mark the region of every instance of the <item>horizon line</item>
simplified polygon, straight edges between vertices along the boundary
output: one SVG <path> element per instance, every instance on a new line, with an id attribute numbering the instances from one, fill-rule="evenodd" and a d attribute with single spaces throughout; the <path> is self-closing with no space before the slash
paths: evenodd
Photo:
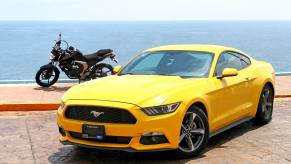
<path id="1" fill-rule="evenodd" d="M 258 21 L 262 22 L 279 21 L 291 21 L 290 19 L 207 19 L 201 20 L 203 19 L 183 20 L 179 19 L 175 20 L 165 20 L 167 19 L 161 20 L 163 19 L 159 20 L 87 20 L 69 19 L 31 19 L 0 19 L 0 21 L 41 21 L 39 22 L 44 21 L 42 22 L 49 21 L 54 21 L 58 22 L 62 21 L 81 22 L 184 22 L 193 21 L 204 22 L 208 21 L 215 22 L 220 22 L 224 21 L 225 22 L 230 21 L 228 22 L 243 21 Z"/>

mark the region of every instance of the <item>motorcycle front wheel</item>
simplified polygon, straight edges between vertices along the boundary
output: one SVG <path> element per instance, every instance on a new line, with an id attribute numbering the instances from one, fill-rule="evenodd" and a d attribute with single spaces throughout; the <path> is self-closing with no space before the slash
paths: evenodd
<path id="1" fill-rule="evenodd" d="M 59 77 L 59 71 L 55 66 L 53 69 L 49 68 L 40 68 L 36 74 L 35 79 L 37 84 L 43 87 L 49 87 L 57 82 L 57 81 Z"/>
<path id="2" fill-rule="evenodd" d="M 94 69 L 92 71 L 92 79 L 94 79 L 104 77 L 109 76 L 114 74 L 113 69 L 113 67 L 111 65 L 103 63 L 96 65 Z"/>

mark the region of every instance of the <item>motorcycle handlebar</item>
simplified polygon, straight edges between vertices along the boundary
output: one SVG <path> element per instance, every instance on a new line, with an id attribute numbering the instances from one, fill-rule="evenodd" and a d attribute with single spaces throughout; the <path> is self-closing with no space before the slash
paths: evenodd
<path id="1" fill-rule="evenodd" d="M 61 33 L 59 33 L 59 37 L 58 40 L 56 40 L 55 39 L 56 45 L 60 46 L 61 44 L 61 40 L 62 42 L 61 37 Z"/>
<path id="2" fill-rule="evenodd" d="M 56 41 L 56 43 L 59 47 L 61 43 L 61 40 L 57 40 L 59 41 Z"/>

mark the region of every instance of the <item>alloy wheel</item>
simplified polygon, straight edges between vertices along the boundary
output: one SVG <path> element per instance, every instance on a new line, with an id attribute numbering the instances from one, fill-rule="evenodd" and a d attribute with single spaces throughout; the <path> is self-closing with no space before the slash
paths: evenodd
<path id="1" fill-rule="evenodd" d="M 45 70 L 41 73 L 40 78 L 41 82 L 45 83 L 50 84 L 51 79 L 54 79 L 55 75 L 54 71 L 50 72 L 47 71 L 49 70 Z"/>
<path id="2" fill-rule="evenodd" d="M 101 67 L 101 68 L 96 70 L 95 75 L 97 77 L 104 77 L 112 75 L 112 70 L 109 68 L 105 67 Z"/>
<path id="3" fill-rule="evenodd" d="M 179 145 L 179 149 L 184 152 L 192 152 L 196 150 L 201 144 L 203 141 L 204 136 L 205 138 L 205 126 L 203 122 L 201 117 L 195 113 L 191 112 L 187 112 L 185 116 L 183 121 L 181 130 L 180 135 Z"/>
<path id="4" fill-rule="evenodd" d="M 101 69 L 101 77 L 103 77 L 111 75 L 111 70 L 107 68 L 106 69 L 105 67 Z"/>
<path id="5" fill-rule="evenodd" d="M 273 96 L 270 90 L 268 89 L 264 90 L 264 91 L 262 95 L 262 102 L 261 109 L 262 107 L 262 112 L 265 118 L 269 118 L 272 112 L 273 104 Z"/>

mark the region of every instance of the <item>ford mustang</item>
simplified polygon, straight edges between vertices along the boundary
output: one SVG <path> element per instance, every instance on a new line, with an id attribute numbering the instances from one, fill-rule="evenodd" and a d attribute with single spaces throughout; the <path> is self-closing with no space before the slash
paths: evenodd
<path id="1" fill-rule="evenodd" d="M 274 70 L 269 63 L 256 60 L 239 50 L 222 46 L 210 45 L 168 45 L 149 49 L 136 56 L 126 66 L 116 66 L 114 70 L 116 74 L 111 76 L 83 83 L 70 88 L 64 95 L 60 106 L 57 112 L 57 122 L 60 134 L 60 141 L 65 144 L 101 149 L 132 151 L 151 151 L 172 150 L 176 155 L 185 157 L 198 155 L 206 146 L 209 138 L 219 133 L 251 119 L 261 125 L 269 123 L 272 117 L 274 94 Z"/>

